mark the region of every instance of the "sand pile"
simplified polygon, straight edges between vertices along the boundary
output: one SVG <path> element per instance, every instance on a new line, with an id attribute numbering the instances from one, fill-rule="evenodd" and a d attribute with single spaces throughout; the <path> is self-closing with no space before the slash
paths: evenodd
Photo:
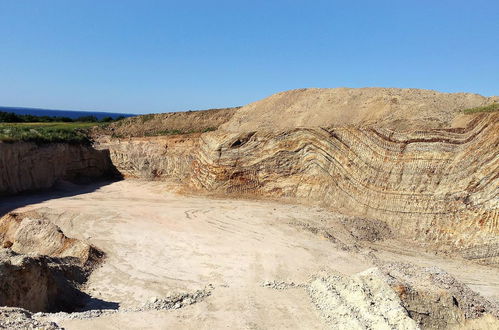
<path id="1" fill-rule="evenodd" d="M 238 110 L 230 120 L 219 128 L 230 132 L 246 132 L 266 130 L 277 131 L 299 127 L 338 127 L 352 125 L 364 125 L 375 124 L 379 126 L 392 127 L 401 130 L 422 128 L 427 129 L 448 126 L 460 110 L 479 106 L 497 101 L 498 97 L 488 98 L 480 95 L 467 93 L 440 93 L 432 90 L 389 88 L 336 88 L 326 89 L 313 88 L 292 90 L 275 94 L 267 98 L 247 105 Z"/>

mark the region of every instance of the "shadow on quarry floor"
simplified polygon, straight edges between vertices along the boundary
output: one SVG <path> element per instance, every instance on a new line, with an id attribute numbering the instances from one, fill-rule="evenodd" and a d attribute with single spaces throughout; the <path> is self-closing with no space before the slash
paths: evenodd
<path id="1" fill-rule="evenodd" d="M 49 189 L 40 191 L 27 192 L 7 197 L 0 197 L 0 217 L 15 209 L 32 204 L 40 203 L 48 200 L 79 195 L 93 192 L 104 186 L 120 180 L 104 180 L 87 184 L 77 184 L 64 181 Z"/>
<path id="2" fill-rule="evenodd" d="M 53 299 L 47 312 L 52 313 L 62 312 L 71 313 L 78 312 L 78 313 L 96 310 L 119 310 L 120 304 L 116 302 L 102 300 L 91 296 L 84 292 L 74 287 L 68 287 L 66 292 L 62 292 L 55 297 Z M 27 308 L 25 306 L 12 306 L 15 307 Z M 39 310 L 32 310 L 32 312 L 39 312 Z"/>
<path id="3" fill-rule="evenodd" d="M 76 311 L 81 312 L 96 310 L 118 310 L 120 306 L 120 304 L 115 302 L 106 301 L 96 298 L 88 296 L 88 300 L 85 303 L 84 307 L 80 308 Z"/>

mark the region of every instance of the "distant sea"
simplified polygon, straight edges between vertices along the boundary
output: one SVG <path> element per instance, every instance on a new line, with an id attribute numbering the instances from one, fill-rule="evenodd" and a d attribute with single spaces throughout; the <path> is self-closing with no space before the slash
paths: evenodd
<path id="1" fill-rule="evenodd" d="M 68 117 L 73 119 L 84 116 L 96 116 L 99 120 L 105 117 L 112 117 L 113 119 L 121 116 L 128 117 L 136 116 L 135 114 L 103 112 L 91 111 L 60 110 L 44 109 L 34 108 L 14 107 L 10 107 L 0 106 L 0 111 L 7 112 L 12 112 L 16 114 L 26 114 L 40 116 L 47 116 Z"/>

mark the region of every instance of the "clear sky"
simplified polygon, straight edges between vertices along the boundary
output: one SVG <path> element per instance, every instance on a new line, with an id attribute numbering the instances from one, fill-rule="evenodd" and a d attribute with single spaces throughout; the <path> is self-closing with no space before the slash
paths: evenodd
<path id="1" fill-rule="evenodd" d="M 499 1 L 464 0 L 322 1 L 242 1 L 235 0 L 227 1 L 69 0 L 0 0 L 0 105 L 142 113 L 221 107 L 243 105 L 283 90 L 307 87 L 364 87 L 369 86 L 425 88 L 448 92 L 472 92 L 484 95 L 499 95 Z"/>

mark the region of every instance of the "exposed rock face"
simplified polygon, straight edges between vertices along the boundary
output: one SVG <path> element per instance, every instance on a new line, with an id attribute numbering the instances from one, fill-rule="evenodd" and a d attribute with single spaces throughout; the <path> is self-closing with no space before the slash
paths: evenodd
<path id="1" fill-rule="evenodd" d="M 189 134 L 187 135 L 176 135 L 161 137 L 114 139 L 107 136 L 99 138 L 99 143 L 96 147 L 100 149 L 109 150 L 111 158 L 113 163 L 124 177 L 130 177 L 150 179 L 159 179 L 172 178 L 182 180 L 191 177 L 194 169 L 193 165 L 198 159 L 198 153 L 200 146 L 200 134 Z"/>
<path id="2" fill-rule="evenodd" d="M 43 218 L 36 210 L 22 213 L 11 212 L 0 219 L 0 245 L 4 247 L 0 249 L 0 306 L 10 306 L 24 308 L 34 312 L 43 311 L 73 311 L 83 306 L 88 296 L 79 290 L 79 286 L 85 282 L 90 272 L 103 256 L 102 252 L 79 240 L 66 237 L 59 227 Z"/>
<path id="3" fill-rule="evenodd" d="M 43 311 L 71 311 L 78 307 L 78 303 L 83 301 L 86 295 L 79 291 L 76 287 L 83 277 L 81 268 L 77 266 L 71 258 L 61 259 L 39 256 L 34 257 L 18 254 L 9 249 L 0 249 L 0 306 L 12 306 L 24 308 L 34 312 Z"/>
<path id="4" fill-rule="evenodd" d="M 14 143 L 0 143 L 0 195 L 13 194 L 25 191 L 43 189 L 52 187 L 56 181 L 63 179 L 73 181 L 88 178 L 96 178 L 116 174 L 110 161 L 107 151 L 99 151 L 89 146 L 58 143 L 38 145 L 33 143 L 18 142 Z"/>
<path id="5" fill-rule="evenodd" d="M 398 132 L 376 126 L 354 126 L 335 128 L 300 128 L 276 132 L 230 133 L 219 131 L 202 134 L 142 139 L 102 139 L 99 148 L 109 149 L 114 164 L 124 174 L 142 178 L 177 179 L 188 187 L 231 196 L 250 195 L 291 198 L 307 203 L 320 204 L 346 214 L 385 221 L 393 232 L 440 247 L 461 253 L 464 257 L 486 263 L 497 263 L 499 238 L 499 113 L 469 115 L 464 128 L 434 129 L 409 132 Z"/>
<path id="6" fill-rule="evenodd" d="M 36 211 L 19 213 L 11 212 L 0 219 L 0 245 L 6 248 L 10 248 L 17 253 L 26 254 L 35 254 L 61 258 L 68 257 L 77 258 L 82 266 L 91 267 L 102 257 L 103 253 L 85 242 L 65 236 L 59 227 L 47 220 Z"/>

